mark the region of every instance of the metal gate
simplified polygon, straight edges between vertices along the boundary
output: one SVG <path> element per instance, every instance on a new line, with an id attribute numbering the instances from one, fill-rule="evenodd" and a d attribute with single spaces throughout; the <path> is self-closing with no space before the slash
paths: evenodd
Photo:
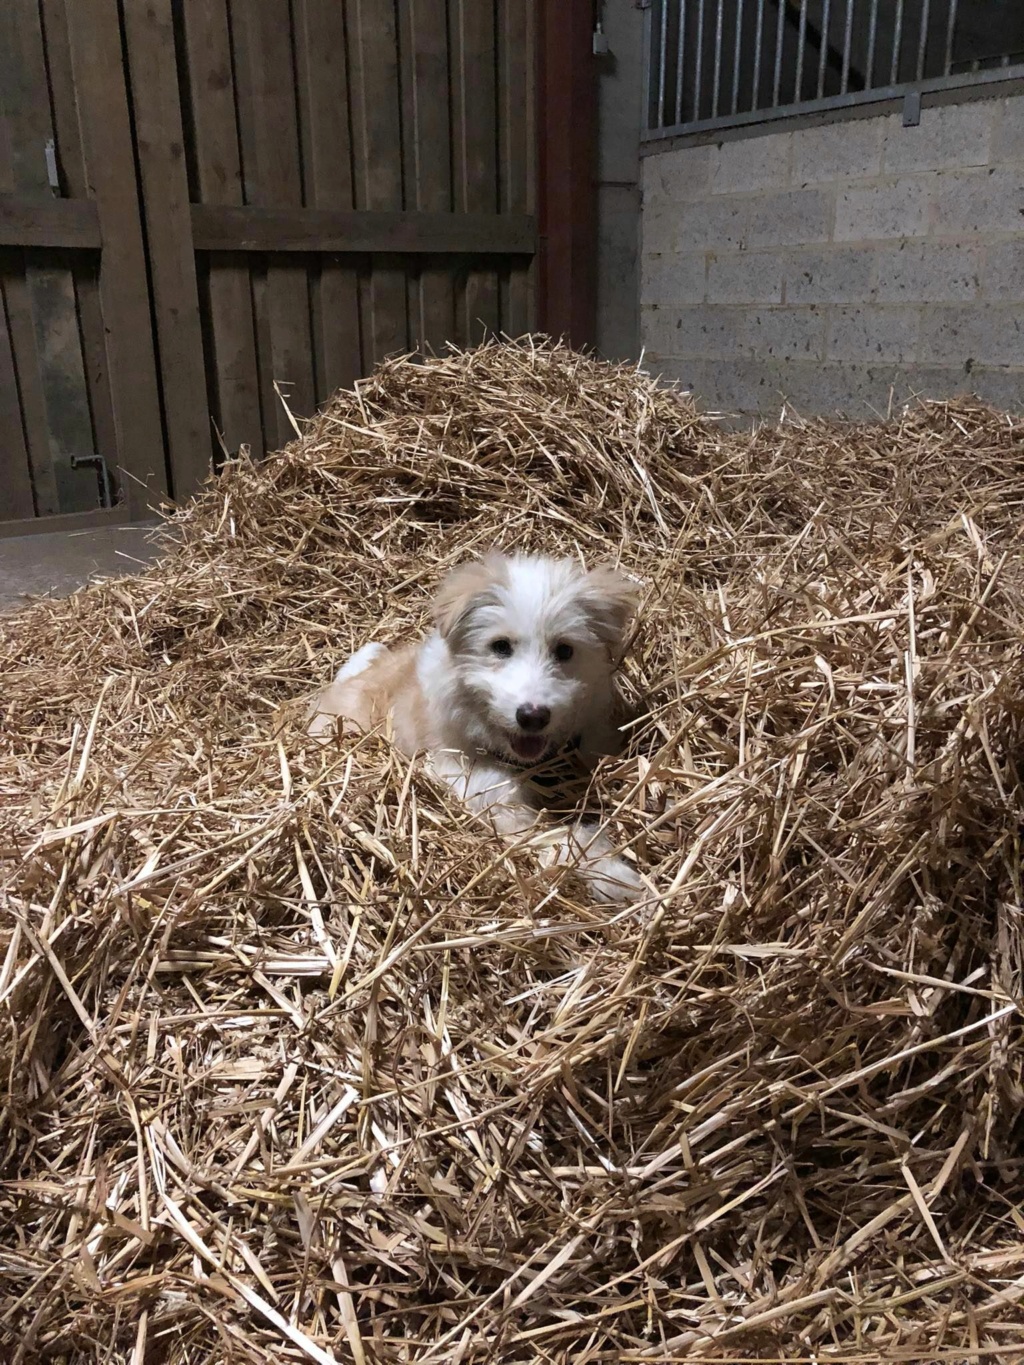
<path id="1" fill-rule="evenodd" d="M 0 520 L 19 530 L 143 517 L 162 498 L 188 496 L 221 452 L 275 448 L 294 434 L 276 389 L 300 417 L 393 351 L 476 341 L 489 332 L 522 333 L 534 323 L 534 0 L 105 0 L 5 0 L 0 9 L 0 289 Z"/>

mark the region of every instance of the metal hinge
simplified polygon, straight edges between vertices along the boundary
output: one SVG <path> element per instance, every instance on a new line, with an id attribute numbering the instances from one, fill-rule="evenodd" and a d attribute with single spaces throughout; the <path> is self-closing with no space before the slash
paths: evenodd
<path id="1" fill-rule="evenodd" d="M 100 506 L 104 508 L 113 508 L 113 485 L 109 470 L 104 456 L 100 454 L 80 456 L 72 455 L 70 462 L 72 469 L 91 468 L 96 470 L 99 482 Z"/>
<path id="2" fill-rule="evenodd" d="M 45 142 L 44 153 L 49 186 L 54 195 L 60 195 L 60 184 L 55 145 L 55 141 L 52 137 Z"/>

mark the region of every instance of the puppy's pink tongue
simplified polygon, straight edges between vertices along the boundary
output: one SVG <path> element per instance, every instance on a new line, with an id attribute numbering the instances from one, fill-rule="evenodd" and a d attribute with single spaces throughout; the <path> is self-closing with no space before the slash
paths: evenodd
<path id="1" fill-rule="evenodd" d="M 546 746 L 546 741 L 544 737 L 535 735 L 516 734 L 511 737 L 512 748 L 517 755 L 525 760 L 534 760 L 540 757 Z"/>

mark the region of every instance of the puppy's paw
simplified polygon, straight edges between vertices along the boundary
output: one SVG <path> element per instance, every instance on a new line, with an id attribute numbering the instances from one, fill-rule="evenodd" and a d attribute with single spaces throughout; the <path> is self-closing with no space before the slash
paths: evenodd
<path id="1" fill-rule="evenodd" d="M 635 869 L 624 859 L 611 855 L 605 855 L 582 863 L 580 869 L 593 896 L 596 901 L 626 904 L 639 900 L 645 893 L 644 885 Z"/>

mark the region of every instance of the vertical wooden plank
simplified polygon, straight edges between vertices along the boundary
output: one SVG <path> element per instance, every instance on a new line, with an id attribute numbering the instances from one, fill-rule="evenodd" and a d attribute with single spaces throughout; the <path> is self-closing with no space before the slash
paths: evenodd
<path id="1" fill-rule="evenodd" d="M 182 15 L 189 82 L 189 98 L 199 203 L 238 207 L 243 203 L 238 130 L 234 99 L 234 81 L 226 0 L 182 0 Z M 244 444 L 258 457 L 265 449 L 248 263 L 217 255 L 209 261 L 207 370 L 211 395 L 225 448 L 233 455 Z"/>
<path id="2" fill-rule="evenodd" d="M 451 28 L 453 83 L 453 144 L 455 176 L 455 209 L 465 212 L 497 212 L 498 206 L 497 129 L 497 97 L 495 63 L 495 15 L 492 0 L 451 0 Z M 461 334 L 467 344 L 477 344 L 487 334 L 499 331 L 499 318 L 497 273 L 493 266 L 471 265 L 457 304 Z"/>
<path id="3" fill-rule="evenodd" d="M 450 92 L 449 88 L 447 0 L 399 0 L 400 48 L 402 61 L 403 135 L 407 209 L 445 213 L 452 211 Z M 455 336 L 454 295 L 451 269 L 425 260 L 409 277 L 410 344 L 438 352 Z"/>
<path id="4" fill-rule="evenodd" d="M 0 284 L 4 297 L 8 331 L 11 345 L 35 499 L 36 512 L 40 517 L 60 513 L 53 463 L 49 458 L 49 431 L 43 384 L 36 345 L 32 302 L 25 278 L 23 252 L 0 252 Z M 41 450 L 42 458 L 36 458 Z"/>
<path id="5" fill-rule="evenodd" d="M 237 67 L 247 78 L 241 79 L 238 93 L 243 152 L 243 178 L 246 202 L 261 207 L 302 207 L 303 191 L 297 116 L 293 41 L 289 0 L 233 0 L 231 8 Z M 278 383 L 294 413 L 309 416 L 316 407 L 307 263 L 301 258 L 271 260 L 267 267 L 266 302 L 270 336 L 269 370 L 261 349 L 264 385 Z M 294 437 L 294 431 L 279 402 L 273 402 L 274 423 L 268 421 L 272 394 L 264 392 L 264 421 L 281 445 Z"/>
<path id="6" fill-rule="evenodd" d="M 344 7 L 335 0 L 294 0 L 295 41 L 303 167 L 305 171 L 305 201 L 307 206 L 325 209 L 351 210 L 353 198 L 347 47 Z M 349 387 L 364 373 L 360 342 L 358 276 L 354 264 L 339 257 L 323 257 L 312 289 L 314 346 L 317 365 L 317 400 L 319 404 L 340 387 Z"/>
<path id="7" fill-rule="evenodd" d="M 203 363 L 203 354 L 175 44 L 170 0 L 149 0 L 146 5 L 126 4 L 124 18 L 143 205 L 145 220 L 172 495 L 180 503 L 199 490 L 211 469 L 210 424 Z"/>
<path id="8" fill-rule="evenodd" d="M 75 101 L 65 5 L 65 0 L 41 0 L 42 29 L 50 81 L 50 93 L 58 163 L 62 192 L 69 197 L 82 198 L 87 196 L 84 157 Z"/>
<path id="9" fill-rule="evenodd" d="M 16 257 L 20 271 L 21 253 L 0 251 L 0 507 L 9 509 L 0 513 L 0 519 L 12 520 L 33 517 L 35 512 L 28 446 L 26 442 L 25 419 L 15 363 L 11 322 L 8 312 L 4 288 L 5 276 L 12 274 L 10 265 Z M 9 120 L 0 116 L 0 194 L 12 192 L 14 187 L 9 134 Z"/>
<path id="10" fill-rule="evenodd" d="M 46 441 L 38 431 L 31 445 L 33 466 L 41 480 L 47 481 L 44 466 L 50 466 L 60 512 L 89 511 L 99 506 L 99 486 L 93 467 L 74 468 L 73 459 L 96 454 L 78 325 L 77 301 L 71 273 L 36 252 L 25 256 L 25 282 L 32 318 L 45 413 Z M 4 95 L 4 120 L 8 126 L 12 188 L 26 196 L 50 201 L 54 193 L 47 174 L 46 147 L 54 138 L 40 14 L 37 0 L 8 0 L 0 9 L 0 87 Z M 109 460 L 114 452 L 103 451 Z"/>
<path id="11" fill-rule="evenodd" d="M 349 46 L 354 154 L 354 196 L 356 209 L 401 210 L 403 206 L 399 69 L 396 17 L 392 0 L 345 0 Z M 360 276 L 360 307 L 364 363 L 379 362 L 385 355 L 408 348 L 408 321 L 405 267 L 377 257 L 370 273 Z"/>
<path id="12" fill-rule="evenodd" d="M 106 332 L 112 403 L 117 440 L 117 464 L 125 471 L 124 490 L 131 517 L 144 518 L 167 491 L 166 469 L 141 226 L 117 5 L 114 0 L 76 0 L 67 9 L 73 78 L 82 132 L 88 189 L 98 208 L 103 245 L 100 279 L 100 298 Z"/>
<path id="13" fill-rule="evenodd" d="M 27 445 L 25 440 L 18 386 L 2 279 L 0 274 L 0 520 L 28 519 L 34 517 L 35 511 Z"/>
<path id="14" fill-rule="evenodd" d="M 511 213 L 535 213 L 534 181 L 535 113 L 534 64 L 534 0 L 498 0 L 500 211 Z M 531 262 L 513 260 L 502 272 L 500 302 L 502 331 L 513 338 L 533 329 L 533 298 L 535 287 Z"/>
<path id="15" fill-rule="evenodd" d="M 56 153 L 62 191 L 70 198 L 87 198 L 85 166 L 75 97 L 64 0 L 43 0 L 41 9 L 56 141 Z M 80 256 L 72 260 L 72 273 L 77 301 L 86 382 L 96 448 L 110 459 L 116 455 L 116 434 L 109 384 L 105 334 L 100 304 L 98 260 Z"/>
<path id="16" fill-rule="evenodd" d="M 578 347 L 594 343 L 596 324 L 596 71 L 591 49 L 593 21 L 592 0 L 538 0 L 538 151 L 537 184 L 539 249 L 537 266 L 539 326 L 552 335 L 565 337 Z"/>

